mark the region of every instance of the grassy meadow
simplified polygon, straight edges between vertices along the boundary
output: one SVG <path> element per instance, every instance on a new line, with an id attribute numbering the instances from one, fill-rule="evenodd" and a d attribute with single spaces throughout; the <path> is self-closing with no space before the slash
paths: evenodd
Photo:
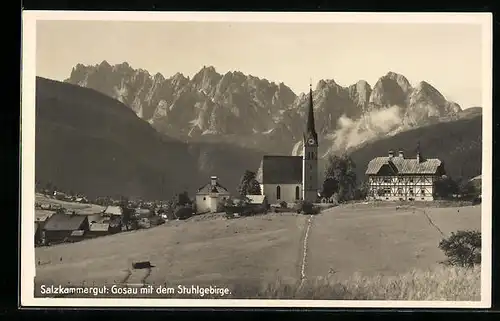
<path id="1" fill-rule="evenodd" d="M 36 273 L 35 290 L 42 284 L 112 284 L 117 283 L 140 284 L 143 280 L 148 284 L 216 286 L 230 288 L 232 298 L 270 298 L 390 300 L 479 300 L 480 286 L 480 270 L 445 267 L 438 263 L 446 258 L 437 247 L 443 236 L 460 229 L 480 229 L 480 206 L 437 208 L 397 209 L 392 205 L 374 207 L 360 204 L 355 206 L 342 206 L 328 209 L 313 217 L 307 241 L 306 259 L 303 260 L 303 243 L 309 217 L 292 213 L 273 213 L 265 215 L 226 220 L 220 215 L 194 217 L 185 221 L 171 221 L 152 229 L 127 232 L 79 242 L 35 248 Z M 150 272 L 135 269 L 127 279 L 132 262 L 149 260 L 154 266 Z M 301 284 L 301 272 L 303 261 L 306 278 Z"/>

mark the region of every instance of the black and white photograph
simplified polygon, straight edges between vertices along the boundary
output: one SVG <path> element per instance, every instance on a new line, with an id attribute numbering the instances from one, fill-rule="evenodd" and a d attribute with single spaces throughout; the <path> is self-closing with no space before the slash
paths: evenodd
<path id="1" fill-rule="evenodd" d="M 405 307 L 478 308 L 491 306 L 492 16 L 486 13 L 329 13 L 23 11 L 21 133 L 21 304 L 27 306 L 260 307 Z"/>

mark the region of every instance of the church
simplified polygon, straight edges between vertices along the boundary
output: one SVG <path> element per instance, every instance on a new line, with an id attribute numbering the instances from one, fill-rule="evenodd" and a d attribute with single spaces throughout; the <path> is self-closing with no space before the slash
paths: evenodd
<path id="1" fill-rule="evenodd" d="M 318 138 L 315 128 L 312 91 L 312 85 L 310 85 L 309 100 L 306 128 L 303 138 L 303 156 L 268 155 L 264 155 L 256 175 L 256 178 L 260 185 L 262 195 L 265 195 L 270 204 L 275 204 L 284 201 L 288 203 L 293 203 L 303 200 L 311 202 L 316 202 L 318 197 Z"/>

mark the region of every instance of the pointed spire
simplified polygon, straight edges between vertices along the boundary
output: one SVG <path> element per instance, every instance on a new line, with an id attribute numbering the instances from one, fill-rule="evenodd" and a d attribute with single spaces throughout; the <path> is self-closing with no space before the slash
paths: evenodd
<path id="1" fill-rule="evenodd" d="M 313 95 L 312 86 L 312 82 L 311 80 L 310 85 L 309 101 L 308 112 L 307 129 L 307 133 L 316 136 L 314 116 L 313 105 Z"/>

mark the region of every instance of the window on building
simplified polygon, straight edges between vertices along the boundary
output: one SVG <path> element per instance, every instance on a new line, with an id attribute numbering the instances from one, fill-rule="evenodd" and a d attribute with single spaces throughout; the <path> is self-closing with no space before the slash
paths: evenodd
<path id="1" fill-rule="evenodd" d="M 296 186 L 295 191 L 295 199 L 298 200 L 299 200 L 300 196 L 300 191 L 299 186 Z"/>
<path id="2" fill-rule="evenodd" d="M 204 202 L 206 199 L 206 197 L 203 197 Z"/>
<path id="3" fill-rule="evenodd" d="M 390 183 L 390 178 L 386 177 L 383 179 L 384 184 L 385 183 Z"/>
<path id="4" fill-rule="evenodd" d="M 402 188 L 399 188 L 397 192 L 398 194 L 398 196 L 402 196 L 403 195 L 403 191 Z"/>
<path id="5" fill-rule="evenodd" d="M 409 194 L 412 195 L 413 195 L 413 190 L 411 187 L 409 190 Z"/>
<path id="6" fill-rule="evenodd" d="M 411 176 L 409 179 L 410 184 L 411 182 L 412 184 L 414 180 Z"/>
<path id="7" fill-rule="evenodd" d="M 425 190 L 423 189 L 421 189 L 421 196 L 425 196 Z"/>
<path id="8" fill-rule="evenodd" d="M 281 198 L 281 190 L 280 186 L 277 186 L 276 189 L 276 193 L 277 197 L 276 195 L 277 200 L 280 200 Z"/>

